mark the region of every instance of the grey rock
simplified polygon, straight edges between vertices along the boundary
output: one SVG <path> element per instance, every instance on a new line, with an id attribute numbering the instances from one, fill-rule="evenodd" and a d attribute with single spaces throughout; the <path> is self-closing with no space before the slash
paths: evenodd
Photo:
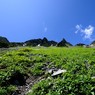
<path id="1" fill-rule="evenodd" d="M 54 73 L 50 76 L 54 77 L 52 76 L 56 76 L 66 72 L 66 70 L 62 70 L 60 69 L 56 71 L 54 71 Z"/>

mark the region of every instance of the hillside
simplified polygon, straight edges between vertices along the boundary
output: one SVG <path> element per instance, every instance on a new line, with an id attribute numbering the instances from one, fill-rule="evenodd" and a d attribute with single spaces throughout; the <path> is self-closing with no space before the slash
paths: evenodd
<path id="1" fill-rule="evenodd" d="M 93 48 L 77 48 L 79 47 L 74 48 L 70 48 L 50 47 L 46 48 L 42 47 L 40 48 L 34 47 L 30 48 L 26 47 L 28 48 L 17 48 L 13 50 L 13 49 L 9 51 L 5 51 L 5 52 L 0 54 L 0 95 L 94 95 L 95 91 L 95 53 L 94 55 L 95 49 Z"/>

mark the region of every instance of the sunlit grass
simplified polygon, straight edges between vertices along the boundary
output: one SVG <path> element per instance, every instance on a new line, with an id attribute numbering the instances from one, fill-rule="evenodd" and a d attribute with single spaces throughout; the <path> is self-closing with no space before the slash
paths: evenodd
<path id="1" fill-rule="evenodd" d="M 68 94 L 73 95 L 77 95 L 74 93 L 78 93 L 78 91 L 82 91 L 79 93 L 85 93 L 85 95 L 89 95 L 93 92 L 92 87 L 94 90 L 95 86 L 94 85 L 95 81 L 93 78 L 93 80 L 90 78 L 95 76 L 95 49 L 93 48 L 72 47 L 68 48 L 64 47 L 42 47 L 21 47 L 19 48 L 13 49 L 9 51 L 4 51 L 4 53 L 1 53 L 0 56 L 0 94 L 10 92 L 10 94 L 15 90 L 14 87 L 16 85 L 11 84 L 9 81 L 15 73 L 19 72 L 20 74 L 30 76 L 46 76 L 43 78 L 47 78 L 50 77 L 43 68 L 46 66 L 48 67 L 46 68 L 50 68 L 54 67 L 58 69 L 65 69 L 68 71 L 59 78 L 53 79 L 52 80 L 49 85 L 44 85 L 47 84 L 48 80 L 45 80 L 35 85 L 34 86 L 32 91 L 34 91 L 28 95 L 54 95 L 55 91 L 58 95 L 64 95 Z M 44 89 L 43 91 L 41 90 L 39 91 L 38 89 L 40 85 L 38 84 L 43 84 L 42 87 Z M 78 90 L 76 87 L 74 86 L 78 84 L 79 82 L 81 85 Z M 8 88 L 13 88 L 13 90 L 12 91 Z M 85 88 L 86 85 L 89 88 Z M 56 92 L 55 89 L 59 90 Z M 58 85 L 61 83 L 63 85 Z M 66 88 L 61 88 L 64 86 Z M 83 81 L 83 83 L 80 82 Z M 52 64 L 47 64 L 50 63 Z M 42 83 L 44 82 L 45 84 Z M 62 93 L 64 92 L 65 94 Z M 47 90 L 48 88 L 48 92 Z M 85 91 L 86 89 L 86 93 Z M 35 92 L 36 90 L 36 94 Z M 76 88 L 73 88 L 74 87 Z M 39 93 L 41 94 L 38 94 Z"/>

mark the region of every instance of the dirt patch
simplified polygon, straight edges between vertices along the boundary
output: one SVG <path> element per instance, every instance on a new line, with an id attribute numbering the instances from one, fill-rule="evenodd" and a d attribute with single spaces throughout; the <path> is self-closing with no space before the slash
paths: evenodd
<path id="1" fill-rule="evenodd" d="M 26 81 L 25 75 L 22 74 L 18 72 L 17 72 L 13 74 L 13 77 L 12 75 L 9 81 L 10 81 L 10 84 L 14 85 L 21 86 L 25 85 Z"/>
<path id="2" fill-rule="evenodd" d="M 22 85 L 17 86 L 17 90 L 11 95 L 26 95 L 29 91 L 29 89 L 30 91 L 32 86 L 43 78 L 42 76 L 32 76 L 28 78 L 27 78 L 24 85 L 20 86 Z"/>

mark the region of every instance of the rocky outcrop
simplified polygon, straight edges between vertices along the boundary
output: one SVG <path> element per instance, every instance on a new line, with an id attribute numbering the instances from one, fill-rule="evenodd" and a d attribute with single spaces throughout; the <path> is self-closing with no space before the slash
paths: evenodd
<path id="1" fill-rule="evenodd" d="M 65 47 L 72 46 L 72 44 L 68 42 L 64 39 L 60 42 L 59 43 L 55 41 L 51 40 L 53 41 L 50 41 L 46 38 L 45 37 L 42 39 L 35 39 L 29 40 L 25 42 L 27 46 L 38 46 L 40 43 L 40 46 L 47 46 L 45 47 L 51 46 L 55 46 L 62 47 L 67 46 Z"/>
<path id="2" fill-rule="evenodd" d="M 50 42 L 47 40 L 48 39 L 44 37 L 42 40 L 41 46 L 46 46 L 46 47 L 50 46 Z"/>
<path id="3" fill-rule="evenodd" d="M 27 41 L 24 43 L 28 46 L 36 46 L 42 42 L 42 40 L 40 39 L 32 39 Z"/>
<path id="4" fill-rule="evenodd" d="M 58 43 L 54 41 L 49 41 L 48 39 L 44 37 L 43 39 L 38 38 L 40 39 L 32 39 L 25 42 L 27 46 L 38 46 L 38 45 L 47 47 L 53 45 L 54 46 Z"/>
<path id="5" fill-rule="evenodd" d="M 65 47 L 72 46 L 72 44 L 68 42 L 63 38 L 63 40 L 56 45 L 59 47 Z"/>

